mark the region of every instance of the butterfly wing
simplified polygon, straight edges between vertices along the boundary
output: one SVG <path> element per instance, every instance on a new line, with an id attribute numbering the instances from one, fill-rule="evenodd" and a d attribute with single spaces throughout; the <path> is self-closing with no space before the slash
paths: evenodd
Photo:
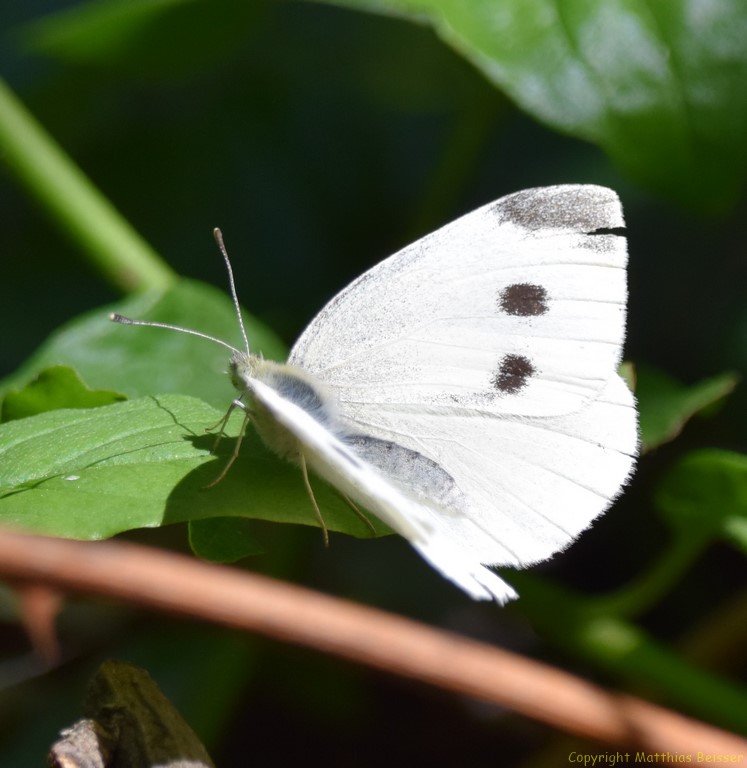
<path id="1" fill-rule="evenodd" d="M 632 471 L 638 442 L 635 407 L 631 392 L 619 376 L 613 375 L 599 397 L 583 408 L 569 414 L 545 417 L 483 417 L 458 411 L 416 412 L 409 408 L 371 405 L 357 411 L 357 424 L 361 431 L 420 453 L 437 463 L 454 481 L 465 497 L 460 507 L 439 516 L 442 528 L 448 531 L 450 540 L 481 563 L 524 566 L 547 558 L 573 541 L 591 522 L 609 506 Z M 437 502 L 440 492 L 434 483 L 433 497 Z"/>
<path id="2" fill-rule="evenodd" d="M 321 380 L 337 400 L 340 416 L 361 433 L 396 443 L 437 463 L 454 481 L 464 497 L 457 507 L 442 504 L 436 487 L 431 495 L 439 531 L 476 562 L 524 565 L 546 558 L 569 543 L 610 504 L 631 471 L 637 449 L 637 423 L 632 395 L 616 373 L 624 337 L 626 293 L 626 250 L 624 238 L 609 231 L 624 225 L 620 203 L 613 190 L 587 185 L 542 188 L 516 193 L 472 212 L 383 261 L 346 288 L 321 311 L 295 345 L 288 360 Z M 404 521 L 385 520 L 401 533 Z"/>
<path id="3" fill-rule="evenodd" d="M 292 350 L 289 360 L 323 380 L 353 415 L 357 404 L 392 404 L 533 416 L 569 413 L 599 395 L 618 364 L 624 335 L 626 292 L 626 240 L 608 231 L 623 226 L 621 206 L 614 191 L 594 186 L 558 186 L 524 191 L 501 199 L 464 216 L 376 265 L 333 298 L 310 324 Z"/>

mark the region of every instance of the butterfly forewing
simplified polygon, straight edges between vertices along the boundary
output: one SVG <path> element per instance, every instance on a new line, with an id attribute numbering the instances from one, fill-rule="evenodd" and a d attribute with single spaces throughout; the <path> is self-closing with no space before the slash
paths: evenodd
<path id="1" fill-rule="evenodd" d="M 382 403 L 451 409 L 458 408 L 498 414 L 547 415 L 573 412 L 598 395 L 619 363 L 625 323 L 626 281 L 626 251 L 624 238 L 606 231 L 623 225 L 618 197 L 611 190 L 590 186 L 568 186 L 524 191 L 481 208 L 431 234 L 374 267 L 336 296 L 319 314 L 294 346 L 289 361 L 320 377 L 352 414 L 357 404 Z"/>
<path id="2" fill-rule="evenodd" d="M 316 375 L 334 394 L 341 417 L 363 434 L 398 444 L 439 464 L 464 496 L 439 517 L 450 541 L 482 563 L 525 565 L 546 558 L 566 545 L 612 502 L 632 468 L 637 447 L 637 422 L 632 394 L 616 373 L 624 337 L 626 294 L 626 239 L 609 231 L 623 226 L 620 202 L 613 191 L 595 186 L 563 186 L 521 192 L 474 211 L 377 265 L 334 298 L 308 327 L 292 351 L 289 361 Z M 436 509 L 443 501 L 434 487 L 431 501 Z"/>

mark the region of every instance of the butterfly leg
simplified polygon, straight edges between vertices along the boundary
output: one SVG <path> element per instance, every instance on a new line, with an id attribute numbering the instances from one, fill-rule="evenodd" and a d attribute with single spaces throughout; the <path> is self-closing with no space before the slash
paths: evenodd
<path id="1" fill-rule="evenodd" d="M 233 401 L 223 418 L 215 425 L 206 429 L 206 431 L 219 430 L 212 450 L 215 452 L 220 441 L 224 434 L 224 428 L 231 414 L 236 407 L 241 408 L 244 412 L 244 419 L 236 441 L 234 449 L 231 456 L 218 477 L 206 486 L 206 488 L 212 488 L 224 479 L 233 464 L 238 457 L 242 442 L 248 425 L 251 420 L 251 416 L 247 409 L 245 404 L 238 399 Z"/>
<path id="2" fill-rule="evenodd" d="M 322 530 L 325 547 L 329 545 L 329 537 L 328 530 L 313 492 L 308 473 L 305 457 L 302 451 L 299 451 L 299 461 L 301 468 L 305 487 L 315 512 L 316 517 Z"/>
<path id="3" fill-rule="evenodd" d="M 212 448 L 212 452 L 216 451 L 220 441 L 224 435 L 225 427 L 229 419 L 235 408 L 240 408 L 246 412 L 246 405 L 239 399 L 235 399 L 231 404 L 222 418 L 214 424 L 205 428 L 205 432 L 212 432 L 217 431 L 216 439 Z"/>
<path id="4" fill-rule="evenodd" d="M 350 507 L 356 515 L 366 526 L 371 532 L 372 536 L 376 537 L 377 532 L 373 524 L 370 520 L 350 498 L 345 494 L 340 493 L 341 497 Z"/>

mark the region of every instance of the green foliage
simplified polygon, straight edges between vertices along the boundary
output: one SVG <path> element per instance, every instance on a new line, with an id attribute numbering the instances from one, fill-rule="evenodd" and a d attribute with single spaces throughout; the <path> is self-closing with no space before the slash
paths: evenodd
<path id="1" fill-rule="evenodd" d="M 116 313 L 139 319 L 191 328 L 234 345 L 242 345 L 234 307 L 228 296 L 213 287 L 188 280 L 179 280 L 170 289 L 139 294 L 110 306 L 95 310 L 71 321 L 57 331 L 10 377 L 0 383 L 0 395 L 7 389 L 21 386 L 48 366 L 63 365 L 73 366 L 91 387 L 120 391 L 132 398 L 157 393 L 182 393 L 198 397 L 216 407 L 225 409 L 233 397 L 233 389 L 226 375 L 230 351 L 207 340 L 167 330 L 121 326 L 110 321 L 109 314 Z M 244 317 L 252 349 L 270 359 L 285 359 L 285 349 L 278 337 L 254 318 Z"/>
<path id="2" fill-rule="evenodd" d="M 664 518 L 675 528 L 689 535 L 694 535 L 704 540 L 720 537 L 730 541 L 747 555 L 747 456 L 723 450 L 705 449 L 688 454 L 671 469 L 658 487 L 655 501 Z"/>
<path id="3" fill-rule="evenodd" d="M 63 366 L 54 366 L 40 372 L 33 380 L 22 389 L 8 392 L 2 401 L 1 422 L 32 416 L 42 412 L 66 408 L 92 408 L 124 400 L 125 396 L 118 393 L 105 390 L 93 390 L 88 388 L 73 369 Z"/>
<path id="4" fill-rule="evenodd" d="M 0 520 L 8 526 L 34 532 L 80 539 L 101 539 L 128 530 L 213 517 L 242 516 L 285 522 L 316 524 L 315 517 L 300 478 L 294 468 L 269 455 L 252 434 L 243 442 L 240 456 L 225 479 L 212 488 L 206 488 L 218 476 L 229 457 L 241 418 L 233 420 L 219 458 L 210 453 L 216 437 L 205 434 L 205 427 L 219 422 L 223 413 L 194 398 L 166 395 L 140 398 L 123 403 L 86 410 L 59 410 L 15 421 L 0 426 L 0 460 L 3 470 L 0 492 Z M 329 488 L 320 482 L 316 498 L 325 510 L 325 521 L 330 528 L 364 536 L 371 535 L 365 526 Z M 235 541 L 230 550 L 213 556 L 225 560 L 235 559 Z"/>
<path id="5" fill-rule="evenodd" d="M 59 536 L 92 539 L 125 533 L 163 545 L 182 547 L 187 521 L 191 548 L 202 557 L 226 563 L 263 552 L 251 565 L 432 620 L 502 636 L 519 611 L 551 643 L 614 681 L 735 730 L 744 728 L 745 688 L 706 669 L 721 662 L 720 650 L 697 665 L 677 647 L 686 634 L 744 643 L 744 615 L 718 616 L 718 606 L 745 593 L 747 401 L 737 374 L 747 368 L 747 310 L 739 258 L 744 238 L 737 207 L 747 167 L 747 8 L 741 0 L 674 2 L 343 0 L 337 3 L 375 16 L 309 3 L 103 0 L 64 4 L 53 14 L 34 18 L 33 6 L 7 4 L 1 62 L 30 111 L 0 83 L 0 159 L 9 172 L 0 180 L 8 225 L 2 229 L 1 325 L 0 523 Z M 251 431 L 225 480 L 208 489 L 231 455 L 242 419 L 235 414 L 216 450 L 207 428 L 219 422 L 234 394 L 225 373 L 229 350 L 184 334 L 112 324 L 109 313 L 184 326 L 241 346 L 231 300 L 206 282 L 226 285 L 209 231 L 218 223 L 227 232 L 252 348 L 275 360 L 328 297 L 375 261 L 457 213 L 516 189 L 565 181 L 605 183 L 621 191 L 630 232 L 631 273 L 628 351 L 641 415 L 642 456 L 638 472 L 612 510 L 551 566 L 508 574 L 523 597 L 511 612 L 470 604 L 408 551 L 399 559 L 396 541 L 354 542 L 337 536 L 324 554 L 317 525 L 297 468 L 271 457 Z M 90 627 L 110 628 L 99 644 L 174 679 L 174 691 L 215 743 L 232 719 L 241 683 L 267 675 L 255 719 L 279 706 L 291 730 L 321 734 L 320 750 L 338 742 L 318 726 L 322 698 L 337 731 L 378 741 L 391 714 L 406 706 L 412 731 L 431 734 L 475 727 L 468 714 L 450 710 L 443 729 L 434 726 L 432 707 L 387 699 L 380 712 L 360 680 L 285 657 L 280 663 L 235 637 L 210 636 L 182 624 L 164 635 L 154 619 L 138 631 L 97 607 L 95 616 L 68 620 L 72 635 L 85 650 Z M 43 675 L 53 693 L 39 696 L 37 710 L 8 719 L 0 763 L 41 764 L 20 743 L 39 745 L 40 720 L 67 687 Z M 314 481 L 315 492 L 329 529 L 364 538 L 371 533 L 326 484 Z M 420 758 L 436 765 L 495 762 L 495 723 L 483 755 L 441 741 Z M 272 738 L 267 762 L 294 759 Z M 1 714 L 16 713 L 16 700 L 0 695 Z M 71 720 L 64 715 L 42 734 Z"/>
<path id="6" fill-rule="evenodd" d="M 680 0 L 658 3 L 641 0 L 607 0 L 603 2 L 539 0 L 512 2 L 437 0 L 377 0 L 348 0 L 342 4 L 378 11 L 410 14 L 419 19 L 427 18 L 439 34 L 523 109 L 554 128 L 599 144 L 616 163 L 640 183 L 693 207 L 722 210 L 732 205 L 742 189 L 747 160 L 747 101 L 744 97 L 744 83 L 747 78 L 747 22 L 742 0 L 695 4 Z"/>
<path id="7" fill-rule="evenodd" d="M 692 386 L 685 386 L 662 371 L 646 366 L 639 366 L 635 373 L 635 389 L 640 405 L 640 426 L 643 446 L 649 449 L 675 439 L 682 430 L 689 419 L 703 411 L 711 412 L 713 406 L 723 401 L 734 389 L 738 380 L 733 374 L 724 374 L 706 380 Z"/>
<path id="8" fill-rule="evenodd" d="M 31 50 L 58 58 L 69 63 L 111 68 L 138 76 L 149 76 L 156 70 L 173 77 L 198 74 L 213 62 L 217 55 L 224 56 L 227 52 L 242 44 L 251 33 L 262 7 L 260 2 L 245 3 L 222 0 L 215 2 L 197 2 L 189 0 L 99 0 L 99 2 L 83 3 L 44 18 L 26 28 L 23 38 Z M 140 55 L 130 55 L 135 48 Z"/>
<path id="9" fill-rule="evenodd" d="M 317 525 L 298 470 L 269 455 L 252 433 L 243 442 L 241 455 L 225 479 L 212 489 L 205 487 L 217 477 L 228 458 L 241 418 L 236 416 L 229 440 L 222 440 L 220 459 L 209 453 L 216 439 L 205 434 L 206 427 L 217 424 L 234 395 L 225 372 L 230 351 L 209 341 L 166 330 L 120 326 L 109 321 L 110 310 L 142 319 L 192 327 L 221 339 L 240 338 L 233 305 L 229 298 L 209 286 L 182 279 L 169 290 L 136 297 L 74 320 L 49 339 L 5 385 L 34 376 L 33 382 L 19 392 L 8 391 L 2 407 L 15 417 L 62 408 L 89 408 L 125 398 L 99 389 L 91 393 L 72 370 L 52 363 L 71 365 L 98 388 L 116 385 L 132 398 L 148 393 L 186 392 L 202 399 L 144 396 L 111 409 L 102 408 L 86 413 L 66 410 L 0 428 L 0 456 L 4 468 L 0 493 L 0 520 L 11 526 L 35 532 L 82 539 L 104 538 L 137 528 L 200 520 L 204 523 L 189 533 L 200 554 L 225 563 L 256 552 L 258 546 L 243 527 L 220 518 L 232 516 Z M 331 529 L 365 537 L 371 534 L 346 505 L 320 481 L 314 490 L 325 511 L 325 524 Z M 245 317 L 252 348 L 270 358 L 283 358 L 283 344 L 257 321 Z M 91 515 L 90 498 L 97 499 L 97 511 Z M 229 524 L 238 534 L 228 535 Z M 27 404 L 33 394 L 33 412 Z M 52 497 L 54 514 L 48 514 Z M 208 518 L 219 518 L 212 527 Z"/>

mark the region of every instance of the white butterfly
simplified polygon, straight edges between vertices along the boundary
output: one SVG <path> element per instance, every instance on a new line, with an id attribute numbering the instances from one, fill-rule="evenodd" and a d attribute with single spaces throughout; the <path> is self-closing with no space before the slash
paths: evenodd
<path id="1" fill-rule="evenodd" d="M 624 339 L 626 294 L 626 239 L 609 231 L 624 226 L 621 205 L 613 190 L 587 184 L 530 189 L 506 196 L 447 225 L 375 266 L 334 297 L 309 325 L 291 351 L 287 364 L 277 364 L 214 339 L 233 350 L 229 374 L 240 395 L 233 405 L 243 408 L 265 443 L 280 456 L 307 466 L 406 538 L 430 564 L 474 598 L 504 602 L 518 595 L 486 565 L 524 566 L 543 560 L 565 547 L 609 506 L 632 471 L 638 443 L 634 397 L 616 372 Z M 113 316 L 120 323 L 156 325 Z"/>

